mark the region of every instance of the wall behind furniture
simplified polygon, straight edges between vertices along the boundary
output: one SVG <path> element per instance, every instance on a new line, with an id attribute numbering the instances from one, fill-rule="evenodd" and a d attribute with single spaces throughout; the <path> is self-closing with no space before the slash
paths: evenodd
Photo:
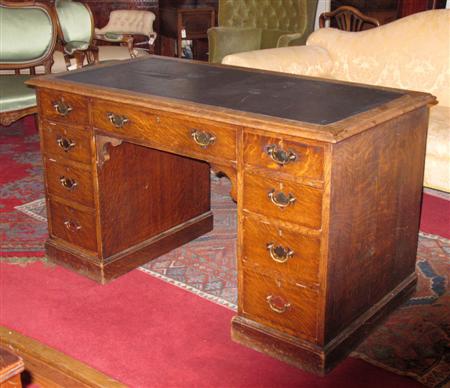
<path id="1" fill-rule="evenodd" d="M 316 16 L 315 26 L 314 28 L 315 30 L 319 28 L 319 17 L 322 13 L 330 11 L 331 1 L 332 0 L 319 0 L 318 2 Z"/>

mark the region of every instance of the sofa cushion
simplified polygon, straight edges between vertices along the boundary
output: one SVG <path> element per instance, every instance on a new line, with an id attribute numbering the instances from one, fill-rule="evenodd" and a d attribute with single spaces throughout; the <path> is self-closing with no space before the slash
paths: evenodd
<path id="1" fill-rule="evenodd" d="M 228 55 L 223 59 L 222 64 L 282 72 L 293 74 L 327 77 L 332 69 L 333 64 L 326 50 L 322 48 L 313 46 L 293 46 L 291 47 L 286 47 L 253 51 L 242 53 Z"/>
<path id="2" fill-rule="evenodd" d="M 81 41 L 69 41 L 71 42 L 67 42 L 64 46 L 64 50 L 67 54 L 71 55 L 76 51 L 84 51 L 88 49 L 89 47 L 89 42 Z"/>
<path id="3" fill-rule="evenodd" d="M 29 87 L 23 83 L 32 77 L 29 75 L 2 75 L 0 78 L 0 111 L 1 113 L 23 109 L 36 106 L 36 94 L 34 88 Z"/>
<path id="4" fill-rule="evenodd" d="M 425 178 L 424 185 L 436 189 L 444 191 L 449 191 L 450 185 L 450 107 L 442 106 L 437 106 L 431 107 L 430 114 L 430 118 L 427 141 L 427 147 L 425 169 Z"/>

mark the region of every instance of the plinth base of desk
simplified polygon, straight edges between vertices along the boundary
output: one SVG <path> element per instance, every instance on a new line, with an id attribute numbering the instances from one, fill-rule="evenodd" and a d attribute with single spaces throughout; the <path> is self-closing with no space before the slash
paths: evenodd
<path id="1" fill-rule="evenodd" d="M 99 283 L 104 284 L 188 242 L 212 230 L 213 228 L 213 216 L 210 210 L 202 215 L 166 231 L 143 242 L 104 260 L 100 260 L 95 256 L 91 256 L 86 252 L 77 251 L 75 247 L 65 244 L 61 240 L 48 239 L 45 246 L 47 257 L 50 261 L 76 272 L 93 280 Z"/>
<path id="2" fill-rule="evenodd" d="M 408 299 L 415 290 L 417 279 L 416 274 L 411 274 L 408 278 L 365 313 L 357 319 L 324 347 L 287 335 L 241 316 L 235 316 L 232 320 L 231 335 L 233 340 L 248 347 L 271 356 L 309 372 L 323 376 L 329 372 L 353 350 L 368 334 L 377 325 L 392 311 Z"/>

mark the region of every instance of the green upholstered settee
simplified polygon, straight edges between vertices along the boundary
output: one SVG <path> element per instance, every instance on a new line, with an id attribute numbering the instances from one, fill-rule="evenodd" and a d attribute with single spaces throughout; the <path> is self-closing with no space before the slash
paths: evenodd
<path id="1" fill-rule="evenodd" d="M 7 125 L 27 115 L 37 113 L 35 90 L 25 85 L 26 81 L 35 74 L 35 67 L 44 65 L 45 72 L 49 73 L 53 60 L 53 54 L 57 37 L 57 30 L 52 11 L 45 5 L 33 2 L 21 3 L 16 3 L 0 1 L 0 70 L 14 70 L 13 74 L 0 74 L 0 125 Z"/>
<path id="2" fill-rule="evenodd" d="M 307 37 L 313 31 L 318 0 L 219 0 L 219 7 L 218 18 L 219 26 L 208 30 L 209 50 L 209 62 L 214 63 L 220 63 L 225 55 L 260 49 L 300 45 L 305 44 Z"/>

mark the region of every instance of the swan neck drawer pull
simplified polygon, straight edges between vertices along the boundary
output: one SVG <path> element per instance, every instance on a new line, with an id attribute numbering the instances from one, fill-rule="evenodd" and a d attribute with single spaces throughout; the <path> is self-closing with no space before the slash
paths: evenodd
<path id="1" fill-rule="evenodd" d="M 64 117 L 68 115 L 73 109 L 69 104 L 67 104 L 60 100 L 57 101 L 53 103 L 53 108 L 54 106 L 55 110 L 59 115 Z"/>
<path id="2" fill-rule="evenodd" d="M 109 112 L 107 114 L 108 120 L 117 128 L 123 128 L 125 124 L 129 122 L 129 119 L 125 116 L 119 115 Z"/>
<path id="3" fill-rule="evenodd" d="M 270 157 L 270 158 L 278 164 L 282 166 L 286 165 L 297 160 L 297 155 L 292 151 L 286 151 L 281 148 L 279 148 L 275 145 L 271 145 L 266 148 L 266 152 Z"/>
<path id="4" fill-rule="evenodd" d="M 66 220 L 65 222 L 64 220 L 64 225 L 66 228 L 68 230 L 72 232 L 76 232 L 80 230 L 81 228 L 81 227 L 76 221 L 70 220 Z"/>
<path id="5" fill-rule="evenodd" d="M 267 245 L 267 249 L 269 252 L 270 256 L 275 262 L 280 263 L 284 263 L 288 261 L 294 254 L 294 251 L 289 248 L 284 248 L 284 247 L 280 245 L 277 246 L 276 247 L 274 243 L 268 243 Z"/>
<path id="6" fill-rule="evenodd" d="M 215 143 L 216 138 L 214 134 L 208 132 L 195 129 L 192 132 L 192 136 L 196 144 L 198 144 L 200 147 L 205 148 Z"/>
<path id="7" fill-rule="evenodd" d="M 279 296 L 270 295 L 268 296 L 267 296 L 266 300 L 271 310 L 279 314 L 283 314 L 284 313 L 289 309 L 290 305 L 290 303 L 286 302 L 284 299 Z"/>
<path id="8" fill-rule="evenodd" d="M 78 184 L 76 180 L 74 179 L 68 178 L 64 176 L 61 176 L 60 178 L 60 182 L 63 187 L 70 191 L 72 191 L 76 188 Z"/>
<path id="9" fill-rule="evenodd" d="M 74 148 L 76 144 L 75 142 L 68 138 L 62 137 L 58 137 L 57 140 L 57 144 L 63 151 L 67 152 Z"/>
<path id="10" fill-rule="evenodd" d="M 276 192 L 274 188 L 269 192 L 268 196 L 272 203 L 276 205 L 277 207 L 281 208 L 285 208 L 295 203 L 296 199 L 294 195 L 290 193 L 287 195 L 282 192 Z"/>

